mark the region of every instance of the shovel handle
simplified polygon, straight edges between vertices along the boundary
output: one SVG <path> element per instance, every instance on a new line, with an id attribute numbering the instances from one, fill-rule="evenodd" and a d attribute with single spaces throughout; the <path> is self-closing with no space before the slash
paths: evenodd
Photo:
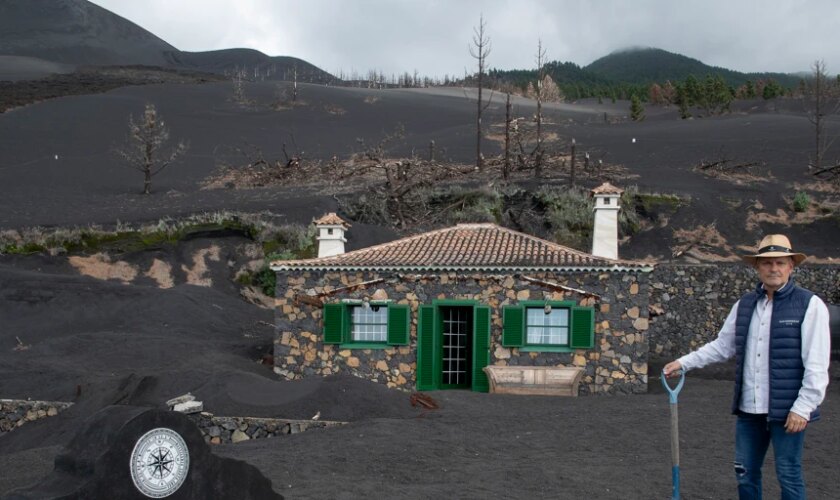
<path id="1" fill-rule="evenodd" d="M 669 395 L 670 402 L 671 424 L 671 444 L 672 466 L 672 500 L 680 500 L 680 471 L 679 448 L 679 426 L 677 397 L 683 386 L 685 379 L 685 370 L 679 370 L 679 380 L 676 385 L 672 388 L 664 371 L 661 375 L 662 383 Z"/>
<path id="2" fill-rule="evenodd" d="M 677 398 L 682 388 L 685 381 L 685 373 L 684 369 L 679 371 L 680 378 L 676 385 L 672 388 L 668 381 L 668 378 L 663 371 L 661 378 L 662 383 L 669 395 L 670 403 L 674 404 L 677 403 Z"/>

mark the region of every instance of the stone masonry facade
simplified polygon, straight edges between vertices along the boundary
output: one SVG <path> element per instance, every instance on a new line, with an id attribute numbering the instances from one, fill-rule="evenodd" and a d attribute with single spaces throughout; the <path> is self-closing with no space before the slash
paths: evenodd
<path id="1" fill-rule="evenodd" d="M 671 265 L 659 264 L 650 277 L 650 354 L 653 359 L 669 361 L 698 348 L 716 337 L 720 327 L 734 304 L 745 293 L 754 289 L 758 281 L 755 271 L 747 265 L 735 264 Z M 797 285 L 812 291 L 827 303 L 840 305 L 840 265 L 810 265 L 806 264 L 794 270 L 793 279 Z"/>
<path id="2" fill-rule="evenodd" d="M 337 271 L 286 270 L 277 272 L 274 364 L 276 373 L 288 379 L 346 373 L 404 390 L 416 390 L 418 306 L 438 300 L 472 300 L 491 309 L 490 365 L 573 366 L 585 368 L 579 389 L 581 394 L 643 393 L 647 391 L 649 342 L 649 273 L 638 271 L 610 272 L 523 272 L 513 274 L 465 271 L 417 273 L 402 273 L 387 271 Z M 542 301 L 573 301 L 582 306 L 592 306 L 595 312 L 595 340 L 593 349 L 578 349 L 571 352 L 526 352 L 502 346 L 502 307 L 530 300 Z M 335 344 L 323 344 L 323 303 L 359 300 L 374 295 L 391 303 L 410 305 L 410 340 L 408 345 L 376 349 L 344 349 Z M 563 288 L 567 287 L 587 292 L 583 294 Z"/>

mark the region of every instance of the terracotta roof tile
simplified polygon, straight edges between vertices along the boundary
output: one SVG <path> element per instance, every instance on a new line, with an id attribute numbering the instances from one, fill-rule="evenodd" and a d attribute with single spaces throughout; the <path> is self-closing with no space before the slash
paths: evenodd
<path id="1" fill-rule="evenodd" d="M 622 194 L 623 190 L 613 185 L 608 182 L 604 182 L 603 184 L 592 189 L 592 194 Z"/>
<path id="2" fill-rule="evenodd" d="M 542 239 L 493 224 L 461 224 L 334 256 L 313 259 L 271 262 L 274 268 L 338 269 L 361 268 L 441 269 L 465 268 L 474 269 L 519 268 L 593 268 L 622 270 L 631 269 L 652 269 L 649 263 L 601 258 Z"/>
<path id="3" fill-rule="evenodd" d="M 350 224 L 345 221 L 338 216 L 335 212 L 331 212 L 314 221 L 314 224 L 319 225 L 341 225 L 346 227 L 350 227 Z"/>

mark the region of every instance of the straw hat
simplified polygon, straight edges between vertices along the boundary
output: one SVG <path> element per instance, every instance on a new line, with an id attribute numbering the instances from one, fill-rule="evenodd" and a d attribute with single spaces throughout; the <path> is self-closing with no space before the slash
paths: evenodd
<path id="1" fill-rule="evenodd" d="M 749 264 L 754 265 L 758 258 L 773 257 L 784 257 L 788 256 L 792 257 L 794 261 L 794 265 L 798 265 L 803 262 L 806 258 L 805 254 L 792 252 L 790 241 L 786 236 L 778 234 L 765 236 L 758 245 L 758 252 L 754 255 L 745 255 L 741 258 Z"/>

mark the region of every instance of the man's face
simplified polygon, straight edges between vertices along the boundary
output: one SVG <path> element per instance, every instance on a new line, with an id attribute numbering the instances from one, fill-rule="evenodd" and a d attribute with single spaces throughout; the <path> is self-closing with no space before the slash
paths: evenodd
<path id="1" fill-rule="evenodd" d="M 788 281 L 794 267 L 793 260 L 791 257 L 759 257 L 756 262 L 755 266 L 758 272 L 761 281 L 768 290 L 777 290 Z"/>

